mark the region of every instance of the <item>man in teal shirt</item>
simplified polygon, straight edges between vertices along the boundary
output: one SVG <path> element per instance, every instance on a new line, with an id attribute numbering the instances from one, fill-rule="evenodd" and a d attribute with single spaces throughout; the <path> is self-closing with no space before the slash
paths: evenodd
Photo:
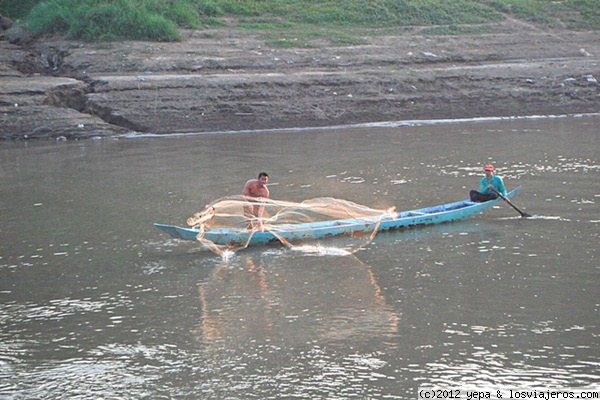
<path id="1" fill-rule="evenodd" d="M 480 182 L 480 191 L 472 190 L 470 192 L 471 201 L 476 202 L 484 202 L 498 198 L 498 196 L 493 189 L 505 196 L 507 194 L 505 186 L 502 179 L 498 176 L 494 175 L 495 168 L 491 163 L 484 166 L 485 175 Z"/>

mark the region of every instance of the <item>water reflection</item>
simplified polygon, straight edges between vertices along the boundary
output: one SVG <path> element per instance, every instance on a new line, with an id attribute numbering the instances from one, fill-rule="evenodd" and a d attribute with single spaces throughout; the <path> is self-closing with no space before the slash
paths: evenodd
<path id="1" fill-rule="evenodd" d="M 351 339 L 355 341 L 393 336 L 397 331 L 400 319 L 396 312 L 388 306 L 370 267 L 354 256 L 336 257 L 333 263 L 319 262 L 310 255 L 299 256 L 295 251 L 275 249 L 268 252 L 249 252 L 222 263 L 213 272 L 210 279 L 199 284 L 199 293 L 203 306 L 203 317 L 196 333 L 198 340 L 204 343 L 235 347 L 248 342 L 269 340 L 291 346 L 305 343 L 307 338 L 324 343 L 333 343 Z"/>
<path id="2" fill-rule="evenodd" d="M 270 248 L 239 253 L 227 262 L 221 262 L 206 280 L 199 282 L 198 291 L 202 306 L 202 316 L 193 333 L 199 344 L 204 370 L 193 375 L 202 381 L 201 394 L 215 398 L 243 398 L 242 393 L 259 393 L 270 394 L 275 398 L 317 398 L 342 399 L 370 394 L 376 396 L 386 391 L 389 396 L 389 386 L 371 387 L 373 382 L 384 381 L 395 382 L 396 378 L 386 359 L 386 351 L 393 349 L 401 321 L 398 310 L 388 305 L 371 267 L 354 256 L 321 256 L 299 253 L 289 248 Z"/>

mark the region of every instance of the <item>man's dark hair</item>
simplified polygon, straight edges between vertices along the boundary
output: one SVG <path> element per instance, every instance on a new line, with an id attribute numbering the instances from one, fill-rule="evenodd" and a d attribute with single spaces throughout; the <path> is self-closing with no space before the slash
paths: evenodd
<path id="1" fill-rule="evenodd" d="M 270 176 L 265 172 L 260 172 L 258 176 L 258 180 L 259 179 L 264 176 L 268 178 Z"/>

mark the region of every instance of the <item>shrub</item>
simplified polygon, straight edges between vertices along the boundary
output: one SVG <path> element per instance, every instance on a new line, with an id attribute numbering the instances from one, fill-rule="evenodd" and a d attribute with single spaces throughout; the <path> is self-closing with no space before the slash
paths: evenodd
<path id="1" fill-rule="evenodd" d="M 85 0 L 54 0 L 41 3 L 34 7 L 26 20 L 27 27 L 35 37 L 44 34 L 61 34 L 70 39 L 97 40 L 107 40 L 126 39 L 168 41 L 181 40 L 175 23 L 147 7 L 141 7 L 140 1 L 128 0 L 100 1 Z"/>
<path id="2" fill-rule="evenodd" d="M 13 19 L 21 19 L 26 17 L 32 8 L 40 2 L 40 0 L 0 0 L 0 14 L 6 17 Z"/>

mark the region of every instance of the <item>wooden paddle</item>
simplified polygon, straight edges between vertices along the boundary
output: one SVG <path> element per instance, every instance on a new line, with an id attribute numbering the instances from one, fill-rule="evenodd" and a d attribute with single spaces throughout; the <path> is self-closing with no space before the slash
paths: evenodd
<path id="1" fill-rule="evenodd" d="M 505 201 L 513 208 L 518 212 L 520 213 L 521 217 L 525 218 L 530 217 L 531 217 L 531 215 L 527 213 L 522 211 L 518 208 L 507 198 L 495 189 L 496 188 L 491 187 L 490 189 L 494 192 Z"/>

